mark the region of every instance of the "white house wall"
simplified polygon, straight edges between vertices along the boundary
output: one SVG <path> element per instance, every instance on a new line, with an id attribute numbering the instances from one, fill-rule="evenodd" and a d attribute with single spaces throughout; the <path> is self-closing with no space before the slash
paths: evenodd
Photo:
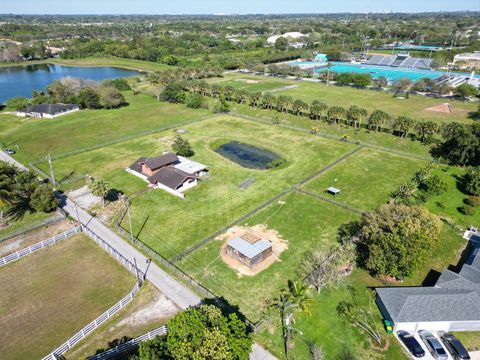
<path id="1" fill-rule="evenodd" d="M 182 193 L 176 190 L 172 189 L 171 188 L 159 183 L 157 183 L 156 188 L 164 190 L 174 195 L 183 199 L 185 198 L 185 195 Z"/>
<path id="2" fill-rule="evenodd" d="M 141 178 L 143 180 L 147 181 L 148 177 L 144 175 L 129 168 L 126 168 L 126 171 L 133 175 L 135 175 L 137 177 Z"/>

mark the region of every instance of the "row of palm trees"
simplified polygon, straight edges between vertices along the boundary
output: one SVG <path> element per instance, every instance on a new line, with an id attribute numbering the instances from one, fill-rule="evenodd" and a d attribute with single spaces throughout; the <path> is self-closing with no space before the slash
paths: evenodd
<path id="1" fill-rule="evenodd" d="M 440 130 L 437 124 L 432 121 L 418 121 L 406 116 L 402 116 L 395 118 L 383 110 L 375 110 L 370 113 L 365 109 L 355 105 L 346 108 L 339 106 L 330 106 L 317 100 L 309 104 L 300 99 L 295 99 L 287 95 L 274 96 L 273 94 L 257 92 L 251 93 L 243 89 L 237 89 L 231 85 L 223 86 L 216 84 L 210 84 L 203 80 L 186 82 L 185 90 L 202 94 L 204 96 L 219 98 L 257 108 L 272 110 L 287 114 L 289 113 L 298 116 L 307 116 L 313 120 L 323 120 L 335 124 L 344 123 L 355 128 L 363 127 L 375 131 L 389 131 L 400 137 L 407 137 L 413 130 L 423 143 Z"/>

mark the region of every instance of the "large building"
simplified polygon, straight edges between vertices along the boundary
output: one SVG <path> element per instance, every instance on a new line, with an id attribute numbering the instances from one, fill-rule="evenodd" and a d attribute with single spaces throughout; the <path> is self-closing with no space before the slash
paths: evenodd
<path id="1" fill-rule="evenodd" d="M 24 108 L 17 111 L 17 116 L 27 117 L 44 118 L 53 118 L 70 113 L 80 110 L 77 104 L 39 104 L 39 105 L 35 105 Z"/>
<path id="2" fill-rule="evenodd" d="M 374 55 L 364 63 L 370 65 L 385 66 L 402 68 L 421 69 L 431 69 L 431 65 L 434 60 L 427 58 L 422 58 L 412 57 L 407 53 L 403 53 L 395 55 Z"/>
<path id="3" fill-rule="evenodd" d="M 377 296 L 376 302 L 384 318 L 392 324 L 394 331 L 405 330 L 414 333 L 419 330 L 440 331 L 480 331 L 480 234 L 475 228 L 465 233 L 465 238 L 469 239 L 470 255 L 466 262 L 458 273 L 447 269 L 440 276 L 433 287 L 394 287 L 376 288 Z"/>
<path id="4" fill-rule="evenodd" d="M 288 32 L 281 35 L 274 35 L 267 38 L 267 43 L 273 46 L 280 37 L 285 38 L 288 40 L 297 40 L 308 37 L 308 35 L 298 32 Z"/>
<path id="5" fill-rule="evenodd" d="M 126 170 L 130 173 L 148 182 L 151 187 L 162 189 L 178 197 L 184 198 L 183 192 L 197 185 L 199 180 L 202 176 L 206 175 L 208 171 L 206 166 L 181 156 L 178 156 L 172 153 L 167 153 L 161 156 L 153 158 L 142 157 L 138 159 L 129 167 Z"/>
<path id="6" fill-rule="evenodd" d="M 480 69 L 480 51 L 476 51 L 472 53 L 466 53 L 455 55 L 453 63 L 455 65 L 457 65 L 463 68 Z"/>

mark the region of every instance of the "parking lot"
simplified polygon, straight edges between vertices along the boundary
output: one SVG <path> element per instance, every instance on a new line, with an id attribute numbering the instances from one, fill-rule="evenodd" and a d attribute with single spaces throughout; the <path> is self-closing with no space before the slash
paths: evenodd
<path id="1" fill-rule="evenodd" d="M 418 332 L 415 332 L 414 335 L 415 338 L 421 346 L 425 352 L 425 356 L 420 359 L 424 360 L 436 360 L 431 354 L 427 348 L 423 341 L 418 334 Z M 400 343 L 404 349 L 410 356 L 410 358 L 415 359 L 419 359 L 415 357 L 414 357 L 407 348 L 397 335 L 396 331 L 394 334 L 397 339 Z M 450 360 L 454 360 L 439 338 L 437 333 L 433 331 L 431 331 L 434 336 L 441 342 L 443 347 L 447 353 L 448 355 L 448 359 Z M 414 332 L 409 332 L 412 333 Z"/>

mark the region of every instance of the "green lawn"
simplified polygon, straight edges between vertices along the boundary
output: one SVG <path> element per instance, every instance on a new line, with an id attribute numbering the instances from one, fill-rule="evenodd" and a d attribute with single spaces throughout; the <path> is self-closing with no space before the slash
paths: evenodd
<path id="1" fill-rule="evenodd" d="M 282 91 L 276 92 L 274 96 L 283 95 L 287 95 L 291 96 L 295 99 L 301 99 L 309 103 L 315 100 L 319 100 L 330 106 L 335 105 L 347 108 L 352 105 L 357 105 L 366 109 L 370 112 L 376 109 L 381 109 L 396 117 L 403 115 L 409 116 L 418 120 L 432 120 L 439 123 L 453 121 L 468 123 L 474 121 L 467 118 L 469 112 L 476 111 L 477 107 L 475 103 L 468 103 L 456 101 L 450 102 L 455 112 L 451 114 L 436 113 L 431 111 L 425 111 L 426 108 L 446 102 L 446 100 L 429 98 L 423 96 L 411 95 L 409 99 L 405 100 L 396 99 L 391 93 L 381 92 L 350 87 L 328 86 L 322 83 L 314 83 L 306 81 L 299 81 L 234 73 L 224 75 L 224 81 L 229 82 L 236 79 L 247 79 L 261 81 L 265 86 L 269 83 L 273 83 L 278 84 L 279 80 L 283 85 L 275 87 L 294 85 L 298 87 Z"/>
<path id="2" fill-rule="evenodd" d="M 438 196 L 433 196 L 429 197 L 425 205 L 430 211 L 450 219 L 465 228 L 471 226 L 478 226 L 480 223 L 480 209 L 478 209 L 474 215 L 467 216 L 459 212 L 458 208 L 464 205 L 463 200 L 469 197 L 464 192 L 461 183 L 461 179 L 465 172 L 463 169 L 444 166 L 438 166 L 434 168 L 433 173 L 439 176 L 448 184 L 448 191 Z"/>
<path id="3" fill-rule="evenodd" d="M 49 218 L 56 215 L 54 213 L 32 212 L 33 213 L 27 212 L 22 218 L 14 221 L 9 221 L 8 225 L 0 230 L 0 238 L 8 235 L 18 231 L 22 232 L 22 229 L 27 229 L 35 224 L 40 223 Z"/>
<path id="4" fill-rule="evenodd" d="M 328 136 L 340 139 L 344 138 L 350 141 L 362 143 L 367 146 L 378 147 L 407 154 L 411 154 L 429 159 L 431 158 L 430 153 L 430 146 L 424 144 L 407 138 L 401 138 L 385 132 L 377 132 L 365 129 L 355 129 L 344 124 L 329 124 L 324 121 L 314 121 L 306 117 L 301 117 L 290 114 L 282 114 L 275 111 L 256 109 L 246 105 L 236 104 L 232 104 L 232 113 L 236 113 L 248 116 L 255 119 L 265 121 L 272 123 L 276 121 L 280 122 L 280 125 L 294 127 L 309 133 L 312 127 L 319 128 L 319 136 Z"/>
<path id="5" fill-rule="evenodd" d="M 82 235 L 77 235 L 51 247 L 42 250 L 16 262 L 0 268 L 0 325 L 2 329 L 2 340 L 0 344 L 0 352 L 4 360 L 42 358 L 118 301 L 131 290 L 135 282 L 134 277 L 110 256 L 97 246 L 95 242 Z"/>
<path id="6" fill-rule="evenodd" d="M 190 132 L 186 137 L 191 143 L 196 153 L 193 159 L 207 165 L 210 171 L 210 177 L 205 179 L 196 187 L 186 193 L 186 199 L 182 200 L 160 190 L 152 191 L 135 198 L 132 205 L 132 219 L 135 234 L 141 229 L 140 239 L 166 257 L 171 257 L 199 241 L 275 195 L 287 189 L 297 182 L 332 162 L 340 156 L 352 150 L 355 146 L 339 142 L 322 139 L 305 134 L 261 124 L 255 124 L 235 117 L 225 116 L 186 127 Z M 235 140 L 259 146 L 275 152 L 288 161 L 286 165 L 274 170 L 257 170 L 244 168 L 216 153 L 211 147 L 213 143 L 226 140 Z M 153 145 L 150 152 L 138 152 L 130 154 L 129 158 L 121 161 L 131 162 L 141 155 L 153 156 L 158 154 Z M 256 183 L 244 191 L 240 190 L 239 184 L 251 177 Z M 83 160 L 79 159 L 73 162 L 89 161 L 89 154 L 84 154 Z M 134 176 L 125 172 L 125 178 Z"/>
<path id="7" fill-rule="evenodd" d="M 288 280 L 302 278 L 304 274 L 301 268 L 302 260 L 308 251 L 314 248 L 328 248 L 337 243 L 339 226 L 356 218 L 356 216 L 337 207 L 317 200 L 313 198 L 294 192 L 282 198 L 254 216 L 246 220 L 242 225 L 251 226 L 262 224 L 277 231 L 283 239 L 288 240 L 288 248 L 280 255 L 280 260 L 254 276 L 238 276 L 235 270 L 226 265 L 220 257 L 220 251 L 223 241 L 215 240 L 182 260 L 178 265 L 197 280 L 215 293 L 225 296 L 228 301 L 235 305 L 240 306 L 240 310 L 253 321 L 257 321 L 265 308 L 279 293 L 280 289 L 285 287 Z"/>
<path id="8" fill-rule="evenodd" d="M 303 336 L 296 335 L 293 344 L 292 354 L 299 359 L 307 359 L 309 355 L 308 350 L 308 343 L 312 342 L 323 347 L 326 353 L 326 360 L 337 360 L 339 355 L 344 348 L 352 350 L 361 359 L 375 359 L 394 360 L 407 359 L 398 343 L 393 337 L 383 333 L 390 340 L 390 348 L 385 352 L 377 352 L 370 349 L 366 336 L 337 315 L 336 308 L 340 301 L 350 300 L 351 296 L 348 287 L 353 287 L 357 294 L 357 301 L 364 306 L 368 306 L 368 297 L 367 288 L 379 286 L 411 286 L 432 285 L 431 280 L 450 265 L 456 265 L 461 254 L 466 244 L 459 233 L 444 225 L 438 245 L 433 248 L 430 257 L 423 262 L 412 276 L 400 284 L 391 284 L 370 276 L 367 272 L 360 269 L 355 269 L 351 276 L 347 278 L 346 283 L 334 288 L 329 288 L 314 296 L 314 301 L 311 307 L 311 315 L 301 314 L 297 315 L 296 328 L 303 332 Z M 274 318 L 274 324 L 257 334 L 257 339 L 276 355 L 280 358 L 284 356 L 280 320 Z M 478 347 L 478 343 L 473 336 L 464 335 L 463 339 L 473 348 Z M 381 329 L 381 315 L 373 303 L 373 309 L 378 319 Z"/>
<path id="9" fill-rule="evenodd" d="M 369 149 L 363 149 L 355 154 L 342 163 L 325 173 L 305 185 L 306 189 L 322 194 L 328 187 L 333 186 L 341 189 L 341 193 L 335 197 L 336 200 L 363 210 L 368 210 L 373 209 L 388 201 L 392 192 L 402 183 L 412 178 L 416 172 L 428 164 L 423 161 Z"/>
<path id="10" fill-rule="evenodd" d="M 244 77 L 239 74 L 235 74 L 234 78 L 231 80 L 232 75 L 226 73 L 225 78 L 213 78 L 208 82 L 213 83 L 217 83 L 223 86 L 231 86 L 237 89 L 242 89 L 246 90 L 250 92 L 260 92 L 269 91 L 282 88 L 286 85 L 284 80 L 280 79 L 261 77 L 253 77 L 248 75 Z"/>
<path id="11" fill-rule="evenodd" d="M 20 118 L 15 116 L 1 115 L 0 122 L 0 136 L 5 145 L 17 151 L 16 158 L 22 162 L 28 162 L 34 160 L 44 160 L 49 151 L 53 157 L 66 153 L 131 137 L 150 131 L 200 119 L 210 114 L 208 110 L 193 110 L 181 105 L 158 102 L 153 98 L 145 95 L 133 96 L 131 92 L 126 92 L 125 97 L 129 105 L 119 109 L 105 110 L 83 110 L 54 119 Z"/>
<path id="12" fill-rule="evenodd" d="M 141 289 L 130 303 L 98 328 L 83 341 L 79 343 L 64 355 L 66 359 L 71 360 L 75 359 L 82 360 L 94 355 L 99 351 L 106 350 L 118 344 L 122 339 L 140 336 L 163 325 L 172 317 L 173 313 L 180 310 L 170 301 L 166 299 L 155 286 L 149 282 L 145 282 Z"/>

